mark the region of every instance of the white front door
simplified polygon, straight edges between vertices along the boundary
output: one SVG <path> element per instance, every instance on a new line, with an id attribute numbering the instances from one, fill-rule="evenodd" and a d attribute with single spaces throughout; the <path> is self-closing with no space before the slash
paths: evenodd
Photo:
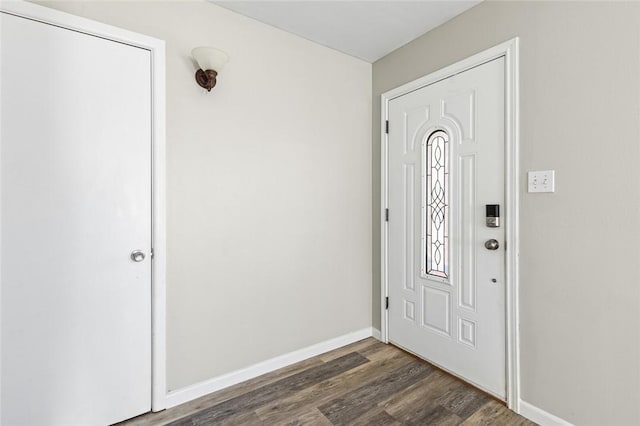
<path id="1" fill-rule="evenodd" d="M 506 397 L 505 373 L 505 222 L 496 227 L 487 226 L 486 215 L 497 204 L 504 211 L 504 121 L 505 103 L 504 58 L 499 58 L 389 101 L 388 171 L 389 187 L 389 242 L 388 251 L 389 341 L 459 376 L 502 399 Z"/>
<path id="2" fill-rule="evenodd" d="M 1 424 L 8 426 L 54 425 L 81 426 L 110 424 L 151 410 L 151 64 L 149 51 L 102 38 L 0 12 L 1 39 L 1 264 Z M 130 256 L 137 249 L 147 256 L 136 263 Z"/>

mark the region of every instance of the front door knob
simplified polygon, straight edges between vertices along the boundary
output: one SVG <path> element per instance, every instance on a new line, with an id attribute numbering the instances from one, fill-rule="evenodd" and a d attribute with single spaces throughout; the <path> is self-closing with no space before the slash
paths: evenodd
<path id="1" fill-rule="evenodd" d="M 142 262 L 145 258 L 145 254 L 140 250 L 136 250 L 131 253 L 131 259 L 135 262 Z"/>
<path id="2" fill-rule="evenodd" d="M 490 239 L 485 242 L 485 248 L 489 250 L 497 250 L 499 247 L 499 243 L 498 241 L 494 239 Z"/>

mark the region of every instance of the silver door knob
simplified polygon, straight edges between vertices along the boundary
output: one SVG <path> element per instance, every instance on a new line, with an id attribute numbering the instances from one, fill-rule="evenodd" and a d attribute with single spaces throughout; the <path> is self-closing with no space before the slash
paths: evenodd
<path id="1" fill-rule="evenodd" d="M 494 239 L 490 239 L 485 242 L 485 248 L 489 250 L 497 250 L 499 247 L 499 243 L 498 241 Z"/>
<path id="2" fill-rule="evenodd" d="M 140 250 L 136 250 L 132 252 L 130 258 L 135 262 L 142 262 L 145 258 L 145 254 Z"/>

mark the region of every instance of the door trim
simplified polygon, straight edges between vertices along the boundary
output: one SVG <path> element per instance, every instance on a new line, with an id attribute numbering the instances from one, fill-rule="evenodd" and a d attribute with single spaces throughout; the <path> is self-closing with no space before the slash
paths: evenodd
<path id="1" fill-rule="evenodd" d="M 385 219 L 385 212 L 388 207 L 388 135 L 386 131 L 389 101 L 393 99 L 452 76 L 500 57 L 505 57 L 505 192 L 506 256 L 506 313 L 506 400 L 508 407 L 514 411 L 519 413 L 520 391 L 519 351 L 518 268 L 519 246 L 519 76 L 519 37 L 512 39 L 382 94 L 381 99 L 381 204 L 380 208 L 381 252 L 381 298 L 380 302 L 381 316 L 381 340 L 388 344 L 388 313 L 386 307 L 386 297 L 388 297 L 388 223 Z"/>
<path id="2" fill-rule="evenodd" d="M 152 360 L 151 407 L 152 411 L 164 410 L 166 403 L 166 199 L 166 161 L 165 106 L 166 102 L 165 81 L 165 41 L 80 17 L 46 7 L 23 1 L 2 1 L 0 5 L 0 12 L 6 13 L 83 33 L 148 50 L 151 54 L 152 136 L 152 157 L 151 161 L 152 177 L 151 197 L 152 201 L 152 246 L 153 250 L 151 296 L 152 327 L 150 331 L 152 340 Z"/>

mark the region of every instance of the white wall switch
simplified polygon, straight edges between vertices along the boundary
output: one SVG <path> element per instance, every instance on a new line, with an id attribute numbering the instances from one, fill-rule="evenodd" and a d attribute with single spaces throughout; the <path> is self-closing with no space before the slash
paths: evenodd
<path id="1" fill-rule="evenodd" d="M 555 170 L 548 170 L 546 171 L 528 171 L 528 193 L 541 192 L 555 192 Z"/>

